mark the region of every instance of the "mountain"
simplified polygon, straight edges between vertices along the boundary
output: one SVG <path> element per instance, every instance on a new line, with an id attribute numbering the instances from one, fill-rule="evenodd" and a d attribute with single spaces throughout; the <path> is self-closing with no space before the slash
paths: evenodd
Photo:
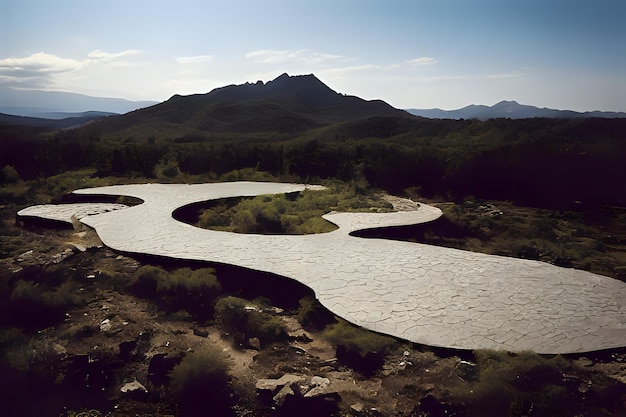
<path id="1" fill-rule="evenodd" d="M 56 113 L 83 113 L 87 111 L 92 111 L 121 114 L 156 104 L 158 102 L 146 101 L 130 101 L 126 99 L 94 97 L 73 93 L 52 91 L 30 90 L 19 90 L 7 87 L 0 87 L 0 113 L 22 116 L 45 118 L 67 118 L 69 115 L 60 115 Z M 71 114 L 70 117 L 82 117 L 82 115 Z M 56 116 L 50 117 L 51 113 Z"/>
<path id="2" fill-rule="evenodd" d="M 380 116 L 410 118 L 414 117 L 404 111 L 397 109 L 380 100 L 367 101 L 357 97 L 340 94 L 331 89 L 313 75 L 291 76 L 284 74 L 266 83 L 261 82 L 233 85 L 217 88 L 205 94 L 197 94 L 185 96 L 175 95 L 165 102 L 120 116 L 111 117 L 99 122 L 96 127 L 102 132 L 119 132 L 123 134 L 124 129 L 132 129 L 134 137 L 154 128 L 182 136 L 186 134 L 206 136 L 210 134 L 227 132 L 240 133 L 276 132 L 287 134 L 300 132 L 338 122 L 357 120 Z"/>
<path id="3" fill-rule="evenodd" d="M 114 113 L 94 112 L 72 113 L 67 113 L 68 117 L 60 118 L 44 118 L 12 115 L 0 113 L 0 125 L 17 126 L 25 126 L 37 128 L 41 128 L 45 130 L 50 130 L 67 129 L 82 126 L 91 121 L 114 115 Z"/>
<path id="4" fill-rule="evenodd" d="M 546 118 L 579 118 L 583 117 L 610 118 L 626 118 L 626 113 L 620 112 L 603 112 L 599 111 L 587 112 L 579 112 L 568 110 L 560 110 L 544 108 L 540 108 L 533 106 L 520 104 L 514 101 L 502 101 L 492 106 L 478 105 L 470 105 L 460 109 L 447 111 L 439 109 L 407 109 L 408 112 L 414 115 L 428 118 L 441 119 L 467 119 L 476 118 L 482 120 L 497 118 L 506 118 L 517 119 L 541 117 Z"/>

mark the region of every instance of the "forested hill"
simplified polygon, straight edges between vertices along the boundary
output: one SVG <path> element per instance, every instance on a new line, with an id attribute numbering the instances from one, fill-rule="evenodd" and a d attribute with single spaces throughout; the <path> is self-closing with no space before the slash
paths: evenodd
<path id="1" fill-rule="evenodd" d="M 313 75 L 291 76 L 284 74 L 272 81 L 232 85 L 215 89 L 208 93 L 185 96 L 176 95 L 162 103 L 101 122 L 97 128 L 101 133 L 127 130 L 150 129 L 158 128 L 161 132 L 174 130 L 196 137 L 230 132 L 243 133 L 275 132 L 282 134 L 291 134 L 337 122 L 362 119 L 377 116 L 414 117 L 402 110 L 396 109 L 381 100 L 367 101 L 357 97 L 340 94 L 332 90 Z"/>

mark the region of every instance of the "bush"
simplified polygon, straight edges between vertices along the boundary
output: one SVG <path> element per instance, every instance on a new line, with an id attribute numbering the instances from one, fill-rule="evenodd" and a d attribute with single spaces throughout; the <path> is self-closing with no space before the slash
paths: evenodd
<path id="1" fill-rule="evenodd" d="M 562 384 L 562 373 L 560 368 L 564 366 L 560 357 L 549 359 L 532 352 L 523 352 L 516 354 L 503 351 L 481 350 L 475 352 L 477 366 L 479 370 L 479 380 L 471 385 L 469 392 L 459 393 L 458 397 L 467 407 L 470 415 L 495 416 L 518 416 L 530 414 L 540 416 L 561 416 L 572 415 L 572 403 L 568 398 L 567 390 Z"/>
<path id="2" fill-rule="evenodd" d="M 396 345 L 397 341 L 391 337 L 378 334 L 350 324 L 340 318 L 338 322 L 328 327 L 324 330 L 323 335 L 327 340 L 336 346 L 336 355 L 338 360 L 366 377 L 370 377 L 384 365 L 384 358 L 389 349 Z"/>
<path id="3" fill-rule="evenodd" d="M 214 273 L 214 268 L 205 268 L 194 270 L 187 268 L 176 269 L 170 273 L 159 267 L 147 265 L 137 270 L 133 276 L 131 288 L 137 295 L 147 298 L 156 298 L 160 307 L 171 313 L 181 310 L 185 310 L 195 318 L 202 321 L 210 319 L 213 315 L 213 305 L 216 299 L 221 292 L 221 286 Z"/>
<path id="4" fill-rule="evenodd" d="M 174 393 L 180 407 L 181 415 L 186 416 L 215 415 L 217 416 L 229 414 L 230 399 L 228 383 L 230 378 L 228 373 L 229 367 L 225 354 L 216 347 L 208 345 L 199 350 L 186 355 L 180 363 L 174 367 L 170 373 L 170 386 Z"/>
<path id="5" fill-rule="evenodd" d="M 304 328 L 314 330 L 321 330 L 330 324 L 335 322 L 334 315 L 326 309 L 313 297 L 307 296 L 299 300 L 299 307 L 297 315 L 297 320 Z"/>
<path id="6" fill-rule="evenodd" d="M 389 349 L 397 344 L 396 339 L 367 330 L 353 325 L 340 318 L 338 322 L 328 327 L 324 330 L 323 335 L 327 340 L 337 346 L 342 345 L 356 350 L 362 355 L 372 352 L 381 353 L 386 353 Z"/>
<path id="7" fill-rule="evenodd" d="M 0 305 L 0 321 L 11 326 L 17 326 L 27 329 L 35 329 L 52 325 L 65 318 L 65 314 L 70 307 L 77 305 L 80 301 L 76 295 L 76 284 L 70 281 L 62 283 L 57 287 L 49 287 L 29 280 L 18 279 L 11 288 L 11 294 L 8 300 Z"/>
<path id="8" fill-rule="evenodd" d="M 264 311 L 255 309 L 245 309 L 251 304 L 243 299 L 237 297 L 229 296 L 218 300 L 215 306 L 215 311 L 216 321 L 224 331 L 230 334 L 236 344 L 241 345 L 247 344 L 250 338 L 258 338 L 262 345 L 285 340 L 287 339 L 286 327 L 281 318 Z"/>

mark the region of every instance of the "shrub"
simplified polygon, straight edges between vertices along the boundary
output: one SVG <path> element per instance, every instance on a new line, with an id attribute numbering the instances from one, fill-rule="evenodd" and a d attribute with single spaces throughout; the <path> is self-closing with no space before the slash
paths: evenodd
<path id="1" fill-rule="evenodd" d="M 334 315 L 326 309 L 313 297 L 307 296 L 299 300 L 299 307 L 297 317 L 298 322 L 305 328 L 313 330 L 320 330 L 327 326 L 335 321 Z"/>
<path id="2" fill-rule="evenodd" d="M 324 330 L 323 335 L 327 340 L 337 346 L 341 345 L 347 347 L 354 349 L 362 355 L 364 355 L 370 352 L 384 353 L 397 344 L 396 339 L 367 330 L 353 325 L 342 319 L 336 323 L 331 325 Z"/>
<path id="3" fill-rule="evenodd" d="M 65 314 L 70 307 L 78 304 L 80 300 L 76 296 L 76 285 L 72 282 L 66 282 L 57 287 L 47 287 L 41 284 L 21 279 L 16 281 L 12 289 L 10 297 L 0 310 L 2 314 L 1 321 L 7 324 L 32 329 L 49 326 L 65 318 Z"/>
<path id="4" fill-rule="evenodd" d="M 397 341 L 391 337 L 378 334 L 350 324 L 340 318 L 338 322 L 326 328 L 322 334 L 325 338 L 336 346 L 336 355 L 338 360 L 366 377 L 370 377 L 382 367 L 384 363 L 384 357 L 390 348 L 396 345 Z"/>
<path id="5" fill-rule="evenodd" d="M 187 268 L 176 269 L 170 273 L 159 267 L 147 265 L 137 270 L 133 276 L 131 287 L 135 293 L 143 297 L 152 298 L 156 297 L 159 306 L 169 312 L 176 312 L 180 310 L 185 310 L 195 318 L 202 321 L 211 318 L 213 314 L 213 305 L 216 299 L 221 292 L 221 286 L 214 273 L 214 268 L 205 268 L 194 270 Z"/>
<path id="6" fill-rule="evenodd" d="M 181 415 L 185 416 L 208 415 L 226 415 L 230 404 L 230 398 L 228 384 L 230 378 L 228 373 L 229 367 L 225 354 L 216 347 L 208 345 L 199 350 L 186 355 L 180 363 L 174 367 L 170 373 L 170 386 L 174 393 L 180 407 Z"/>
<path id="7" fill-rule="evenodd" d="M 160 282 L 160 286 L 167 285 L 168 274 L 164 269 L 150 265 L 145 265 L 138 269 L 133 275 L 131 282 L 131 289 L 139 296 L 147 298 L 156 296 Z"/>
<path id="8" fill-rule="evenodd" d="M 471 415 L 496 416 L 515 416 L 528 415 L 547 416 L 572 415 L 572 410 L 567 391 L 562 385 L 562 373 L 560 368 L 564 366 L 560 357 L 549 359 L 532 352 L 523 352 L 516 354 L 503 351 L 481 350 L 475 352 L 476 360 L 479 371 L 479 380 L 471 385 L 469 392 L 459 393 L 458 397 L 467 407 Z"/>
<path id="9" fill-rule="evenodd" d="M 246 344 L 249 338 L 258 338 L 263 345 L 270 343 L 287 339 L 286 327 L 281 318 L 264 311 L 253 309 L 249 311 L 246 308 L 250 303 L 243 299 L 237 297 L 229 296 L 218 300 L 215 306 L 215 311 L 216 321 L 224 331 L 230 334 L 236 344 L 241 345 Z"/>

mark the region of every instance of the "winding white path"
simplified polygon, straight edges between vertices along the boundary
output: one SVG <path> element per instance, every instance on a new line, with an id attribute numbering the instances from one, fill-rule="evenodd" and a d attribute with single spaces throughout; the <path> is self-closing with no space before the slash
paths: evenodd
<path id="1" fill-rule="evenodd" d="M 246 235 L 200 229 L 177 221 L 171 217 L 174 210 L 190 203 L 229 197 L 282 193 L 304 190 L 307 186 L 300 184 L 237 182 L 193 185 L 173 184 L 124 185 L 77 190 L 75 194 L 123 195 L 141 198 L 145 203 L 130 208 L 82 217 L 81 222 L 96 229 L 104 244 L 117 250 L 185 259 L 220 262 L 273 273 L 294 279 L 313 289 L 321 303 L 336 314 L 360 326 L 422 344 L 463 349 L 491 348 L 515 351 L 532 350 L 542 354 L 584 352 L 626 346 L 626 284 L 610 278 L 579 270 L 561 268 L 546 263 L 476 253 L 415 243 L 353 237 L 348 234 L 356 230 L 376 227 L 415 224 L 440 218 L 441 210 L 422 204 L 417 211 L 378 214 L 348 213 L 327 214 L 323 217 L 338 225 L 339 229 L 329 233 L 303 236 L 265 235 Z M 24 209 L 19 215 L 29 215 L 29 209 Z"/>

